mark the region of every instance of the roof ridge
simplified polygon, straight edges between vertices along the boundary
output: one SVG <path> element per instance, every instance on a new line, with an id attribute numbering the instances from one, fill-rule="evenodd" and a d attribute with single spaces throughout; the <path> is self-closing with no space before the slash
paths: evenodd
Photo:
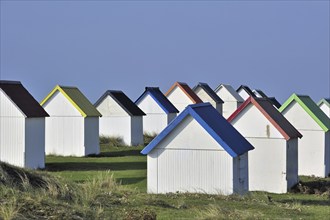
<path id="1" fill-rule="evenodd" d="M 330 120 L 329 118 L 319 107 L 311 98 L 311 97 L 307 95 L 301 96 L 294 93 L 293 93 L 282 105 L 279 109 L 279 110 L 282 114 L 284 110 L 294 101 L 295 101 L 305 110 L 308 115 L 313 118 L 316 123 L 326 132 L 330 130 L 330 123 L 329 124 L 326 122 L 330 122 Z M 306 100 L 302 100 L 303 97 Z"/>
<path id="2" fill-rule="evenodd" d="M 197 122 L 219 145 L 223 149 L 232 157 L 236 157 L 249 151 L 255 148 L 240 134 L 240 133 L 213 108 L 211 104 L 206 104 L 206 106 L 204 102 L 205 111 L 190 105 L 184 109 L 175 119 L 170 122 L 167 127 L 148 144 L 141 152 L 143 154 L 148 154 L 152 150 L 165 138 L 189 115 L 197 121 Z M 199 105 L 201 104 L 194 104 Z"/>
<path id="3" fill-rule="evenodd" d="M 283 136 L 286 140 L 288 140 L 293 137 L 297 137 L 301 138 L 302 136 L 298 130 L 274 107 L 272 102 L 267 98 L 263 98 L 255 97 L 250 96 L 236 111 L 233 112 L 227 120 L 231 123 L 249 104 L 253 104 L 271 123 Z M 269 108 L 273 108 L 275 109 L 268 109 L 261 105 L 262 102 L 267 102 L 271 107 Z M 283 121 L 277 120 L 279 121 L 275 120 L 276 115 L 280 117 Z M 271 110 L 273 110 L 274 115 L 271 115 Z M 291 132 L 291 137 L 290 135 Z"/>
<path id="4" fill-rule="evenodd" d="M 75 89 L 78 89 L 78 87 L 72 86 L 68 86 L 56 84 L 58 85 L 55 85 L 61 88 Z"/>
<path id="5" fill-rule="evenodd" d="M 19 81 L 5 80 L 4 80 L 0 80 L 0 84 L 23 84 Z"/>
<path id="6" fill-rule="evenodd" d="M 56 85 L 53 89 L 40 103 L 42 106 L 53 96 L 56 91 L 59 91 L 80 113 L 83 117 L 94 116 L 100 117 L 102 116 L 98 110 L 95 107 L 81 91 L 77 87 L 65 86 Z M 72 97 L 72 94 L 69 94 L 68 91 L 64 91 L 67 89 L 73 89 L 78 92 L 80 99 L 76 99 Z"/>

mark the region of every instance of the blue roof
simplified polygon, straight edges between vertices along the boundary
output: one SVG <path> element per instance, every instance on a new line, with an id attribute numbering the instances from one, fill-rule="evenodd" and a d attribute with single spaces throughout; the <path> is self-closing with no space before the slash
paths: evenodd
<path id="1" fill-rule="evenodd" d="M 210 103 L 199 103 L 201 104 L 188 105 L 185 110 L 176 117 L 167 127 L 146 146 L 141 152 L 143 154 L 147 154 L 159 144 L 162 140 L 166 138 L 169 133 L 174 129 L 189 115 L 193 117 L 219 144 L 221 146 L 233 157 L 236 157 L 245 153 L 250 150 L 255 149 L 224 117 L 220 114 L 217 111 Z"/>
<path id="2" fill-rule="evenodd" d="M 172 113 L 177 113 L 179 112 L 175 107 L 164 95 L 160 90 L 159 87 L 146 87 L 144 92 L 135 102 L 136 105 L 138 105 L 141 100 L 147 95 L 150 95 L 158 104 L 167 114 Z"/>

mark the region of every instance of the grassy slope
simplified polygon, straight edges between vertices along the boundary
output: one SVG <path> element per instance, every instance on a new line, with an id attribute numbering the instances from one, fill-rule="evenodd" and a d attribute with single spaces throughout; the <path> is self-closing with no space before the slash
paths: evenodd
<path id="1" fill-rule="evenodd" d="M 146 157 L 139 154 L 142 147 L 109 147 L 103 144 L 101 156 L 84 158 L 48 156 L 46 160 L 46 171 L 31 171 L 33 179 L 42 178 L 47 184 L 43 187 L 34 187 L 23 177 L 22 185 L 14 186 L 12 182 L 19 182 L 20 176 L 16 177 L 16 180 L 9 180 L 0 168 L 0 219 L 11 219 L 12 215 L 19 219 L 25 218 L 32 219 L 65 219 L 69 218 L 84 219 L 151 219 L 156 214 L 158 219 L 300 219 L 328 219 L 330 212 L 330 193 L 330 178 L 319 179 L 303 177 L 304 184 L 299 189 L 304 192 L 316 194 L 291 193 L 280 195 L 258 192 L 254 192 L 244 196 L 222 196 L 195 194 L 182 194 L 152 195 L 146 194 Z M 112 175 L 123 184 L 117 186 L 113 181 Z M 322 192 L 317 190 L 326 187 Z M 322 183 L 321 187 L 316 185 Z"/>
<path id="2" fill-rule="evenodd" d="M 209 219 L 218 219 L 220 214 L 224 218 L 279 218 L 300 219 L 298 218 L 311 219 L 327 219 L 330 214 L 329 203 L 329 195 L 323 192 L 323 195 L 293 194 L 291 193 L 280 195 L 265 193 L 251 193 L 245 197 L 233 196 L 227 197 L 192 194 L 146 195 L 146 157 L 139 154 L 142 147 L 120 147 L 110 148 L 104 145 L 100 157 L 80 158 L 69 158 L 52 156 L 47 158 L 47 170 L 57 175 L 74 182 L 83 182 L 92 178 L 103 172 L 110 170 L 114 173 L 114 177 L 118 179 L 125 186 L 134 192 L 129 199 L 130 202 L 125 205 L 115 207 L 117 211 L 124 212 L 128 209 L 135 209 L 139 210 L 150 209 L 156 212 L 158 219 L 179 218 L 190 218 L 209 217 Z M 315 180 L 313 179 L 303 178 L 306 182 Z M 326 179 L 328 185 L 330 182 L 330 178 Z"/>
<path id="3" fill-rule="evenodd" d="M 66 157 L 48 156 L 46 160 L 46 170 L 71 181 L 78 182 L 83 182 L 92 179 L 103 172 L 110 171 L 114 173 L 114 177 L 120 181 L 124 185 L 128 185 L 131 187 L 137 188 L 142 191 L 146 191 L 146 176 L 147 172 L 146 157 L 140 154 L 142 147 L 109 147 L 103 144 L 101 154 L 95 157 L 90 157 L 86 158 L 80 157 Z"/>

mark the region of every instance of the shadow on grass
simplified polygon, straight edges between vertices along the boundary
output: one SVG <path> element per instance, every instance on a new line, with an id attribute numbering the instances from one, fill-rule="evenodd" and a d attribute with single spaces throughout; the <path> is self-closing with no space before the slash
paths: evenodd
<path id="1" fill-rule="evenodd" d="M 330 206 L 330 200 L 327 201 L 323 200 L 315 200 L 299 199 L 295 199 L 295 201 L 301 203 L 303 205 L 308 205 L 325 206 Z M 287 200 L 283 200 L 277 201 L 280 203 L 285 203 L 292 204 L 293 202 L 294 201 L 289 199 Z"/>
<path id="2" fill-rule="evenodd" d="M 147 169 L 147 165 L 146 162 L 114 162 L 104 163 L 82 162 L 64 162 L 62 163 L 46 163 L 46 170 L 49 171 L 94 171 L 111 170 L 115 171 L 116 170 L 140 170 Z"/>
<path id="3" fill-rule="evenodd" d="M 324 193 L 328 193 L 330 196 L 330 181 L 319 179 L 320 180 L 310 181 L 305 181 L 303 182 L 301 181 L 297 184 L 291 189 L 291 192 L 295 193 L 310 194 L 315 194 L 320 195 Z"/>
<path id="4" fill-rule="evenodd" d="M 130 178 L 117 178 L 117 180 L 121 182 L 122 185 L 126 185 L 135 184 L 145 180 L 147 178 L 145 177 L 135 177 Z"/>
<path id="5" fill-rule="evenodd" d="M 90 155 L 87 157 L 115 157 L 132 156 L 145 156 L 140 153 L 141 150 L 140 149 L 138 150 L 127 150 L 119 151 L 103 152 L 99 153 L 101 154 L 95 155 Z"/>

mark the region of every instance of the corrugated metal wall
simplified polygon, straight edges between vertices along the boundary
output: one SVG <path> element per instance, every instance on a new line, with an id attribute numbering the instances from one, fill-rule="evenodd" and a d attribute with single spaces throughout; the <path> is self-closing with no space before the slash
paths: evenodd
<path id="1" fill-rule="evenodd" d="M 164 193 L 181 191 L 179 192 L 194 192 L 229 195 L 233 193 L 233 158 L 230 157 L 227 152 L 223 151 L 186 150 L 181 150 L 166 149 L 158 151 L 158 193 Z"/>
<path id="2" fill-rule="evenodd" d="M 46 146 L 45 150 L 47 155 L 52 154 L 66 156 L 85 156 L 84 137 L 84 117 L 50 117 L 46 119 Z"/>
<path id="3" fill-rule="evenodd" d="M 324 131 L 316 131 L 298 130 L 304 136 L 298 140 L 298 171 L 299 175 L 314 175 L 320 177 L 325 177 L 325 135 Z"/>
<path id="4" fill-rule="evenodd" d="M 125 143 L 125 144 L 130 145 L 131 143 L 131 117 L 129 116 L 114 116 L 112 117 L 104 116 L 100 118 L 100 123 L 99 127 L 100 131 L 100 135 L 111 136 L 117 136 L 122 138 Z"/>
<path id="5" fill-rule="evenodd" d="M 17 166 L 24 167 L 24 163 L 25 139 L 25 131 L 24 133 L 25 125 L 25 119 L 22 117 L 1 117 L 0 120 L 0 160 Z"/>
<path id="6" fill-rule="evenodd" d="M 144 132 L 151 133 L 155 133 L 157 134 L 161 132 L 168 124 L 168 118 L 166 114 L 147 114 L 147 115 L 143 117 L 143 128 Z"/>
<path id="7" fill-rule="evenodd" d="M 238 181 L 241 175 L 243 179 L 247 174 L 241 174 L 237 171 L 234 179 L 233 164 L 233 159 L 192 117 L 188 116 L 148 155 L 148 193 L 163 193 L 180 191 L 183 192 L 196 192 L 216 194 L 232 194 L 234 190 L 239 191 L 238 189 L 234 189 L 234 181 Z M 243 171 L 247 172 L 247 168 L 242 167 Z M 237 187 L 239 184 L 235 184 Z"/>
<path id="8" fill-rule="evenodd" d="M 17 166 L 24 167 L 25 135 L 25 119 L 23 115 L 12 102 L 0 88 L 0 160 Z"/>
<path id="9" fill-rule="evenodd" d="M 26 119 L 25 128 L 25 142 L 26 146 L 25 153 L 25 167 L 34 169 L 39 168 L 44 168 L 45 166 L 45 118 L 28 118 Z"/>
<path id="10" fill-rule="evenodd" d="M 287 169 L 287 145 L 286 141 L 282 135 L 260 111 L 255 106 L 251 104 L 244 109 L 242 113 L 231 122 L 234 127 L 256 148 L 249 152 L 249 189 L 252 191 L 266 191 L 276 193 L 287 193 L 287 179 L 286 175 Z M 297 169 L 297 164 L 292 163 L 288 165 L 296 166 L 290 169 Z M 296 158 L 292 158 L 294 161 Z"/>
<path id="11" fill-rule="evenodd" d="M 43 106 L 50 116 L 51 117 L 46 118 L 46 146 L 45 148 L 46 154 L 52 154 L 66 156 L 85 156 L 84 135 L 84 119 L 79 112 L 63 95 L 63 94 L 57 91 Z"/>
<path id="12" fill-rule="evenodd" d="M 275 193 L 287 193 L 287 188 L 286 171 L 287 173 L 286 154 L 287 152 L 285 139 L 273 139 L 251 138 L 246 139 L 256 148 L 249 152 L 249 191 L 265 191 Z"/>
<path id="13" fill-rule="evenodd" d="M 298 140 L 298 171 L 299 175 L 314 175 L 320 177 L 326 177 L 326 170 L 325 166 L 326 162 L 325 155 L 326 148 L 325 143 L 326 138 L 325 133 L 322 129 L 298 103 L 294 102 L 282 113 L 290 122 L 303 136 L 302 138 Z"/>

